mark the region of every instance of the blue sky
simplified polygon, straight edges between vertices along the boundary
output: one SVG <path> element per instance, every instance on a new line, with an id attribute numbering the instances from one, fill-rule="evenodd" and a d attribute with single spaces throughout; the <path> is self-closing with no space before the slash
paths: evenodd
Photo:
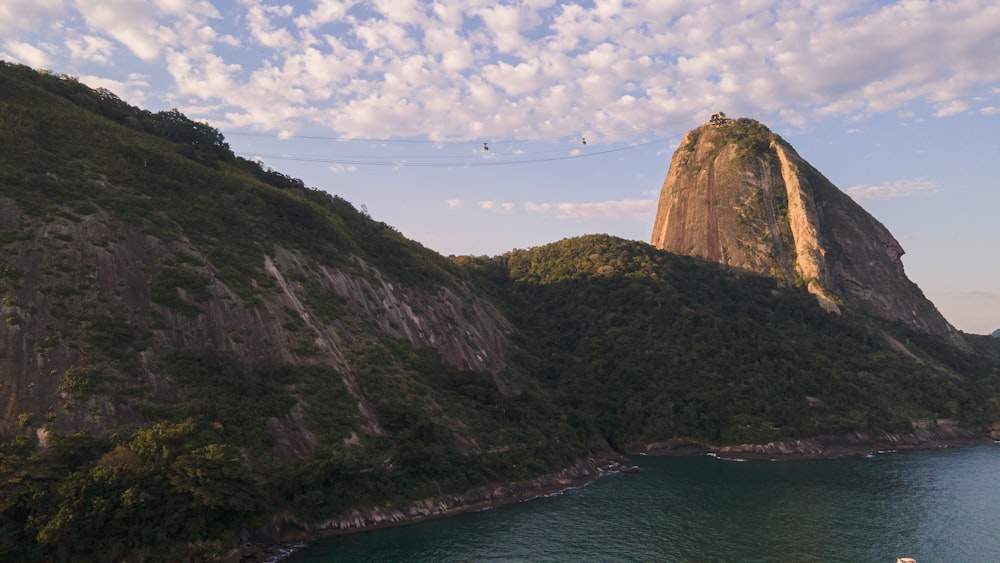
<path id="1" fill-rule="evenodd" d="M 859 0 L 606 1 L 584 2 L 463 0 L 277 1 L 251 0 L 0 0 L 0 58 L 74 76 L 152 111 L 174 108 L 221 129 L 234 151 L 342 197 L 442 254 L 496 254 L 590 232 L 649 241 L 657 196 L 679 138 L 715 111 L 758 119 L 794 145 L 799 153 L 886 225 L 904 246 L 906 271 L 957 328 L 980 334 L 1000 328 L 1000 227 L 994 216 L 1000 207 L 1000 4 L 994 0 L 963 0 L 879 2 Z"/>

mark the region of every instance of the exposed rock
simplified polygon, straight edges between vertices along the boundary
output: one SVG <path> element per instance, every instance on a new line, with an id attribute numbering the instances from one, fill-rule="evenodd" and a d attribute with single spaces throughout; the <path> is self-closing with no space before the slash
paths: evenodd
<path id="1" fill-rule="evenodd" d="M 748 119 L 726 120 L 689 131 L 674 154 L 660 196 L 650 244 L 657 248 L 714 261 L 735 268 L 773 277 L 786 284 L 804 286 L 831 312 L 846 306 L 892 321 L 901 322 L 917 330 L 943 337 L 960 347 L 966 346 L 958 332 L 948 323 L 916 285 L 906 277 L 900 258 L 904 251 L 887 229 L 797 154 L 789 144 L 756 121 Z"/>
<path id="2" fill-rule="evenodd" d="M 599 477 L 598 466 L 608 460 L 590 458 L 582 458 L 573 465 L 559 472 L 524 481 L 477 487 L 462 494 L 448 494 L 415 501 L 403 506 L 374 507 L 366 510 L 354 510 L 337 518 L 319 523 L 305 523 L 288 514 L 280 515 L 265 529 L 258 530 L 255 534 L 255 540 L 271 543 L 292 542 L 338 534 L 405 524 L 520 501 L 587 484 Z"/>
<path id="3" fill-rule="evenodd" d="M 502 368 L 510 321 L 489 302 L 478 298 L 462 282 L 432 291 L 395 282 L 355 256 L 359 268 L 333 268 L 280 246 L 261 250 L 259 270 L 246 273 L 257 285 L 276 288 L 261 292 L 258 301 L 245 301 L 221 280 L 217 268 L 200 247 L 182 236 L 169 242 L 145 234 L 96 204 L 81 215 L 68 208 L 53 219 L 23 214 L 12 199 L 0 197 L 0 226 L 22 233 L 4 247 L 0 265 L 16 273 L 16 283 L 1 279 L 0 356 L 6 376 L 0 388 L 0 436 L 23 434 L 18 418 L 23 412 L 62 431 L 83 430 L 96 433 L 145 420 L 127 404 L 97 395 L 82 399 L 61 389 L 67 369 L 90 367 L 100 355 L 86 352 L 92 319 L 111 319 L 143 336 L 143 350 L 135 350 L 141 368 L 124 375 L 153 402 L 170 404 L 183 400 L 179 388 L 157 368 L 159 351 L 208 347 L 244 359 L 249 366 L 263 363 L 322 364 L 336 369 L 367 423 L 366 433 L 381 434 L 377 417 L 356 384 L 347 354 L 358 345 L 357 322 L 365 334 L 382 333 L 408 341 L 416 348 L 435 347 L 442 359 L 458 368 L 491 373 L 502 391 L 505 383 L 497 376 Z M 311 454 L 316 442 L 298 410 L 267 422 L 279 445 L 278 456 L 289 460 Z M 157 278 L 174 268 L 205 279 L 205 294 L 197 299 L 178 290 L 178 295 L 198 313 L 193 315 L 153 300 L 152 290 Z M 320 319 L 310 303 L 307 282 L 315 293 L 338 296 L 343 310 L 341 319 Z M 83 321 L 65 323 L 68 295 L 73 299 L 69 306 Z M 301 318 L 302 326 L 289 328 L 282 321 L 293 314 Z M 178 256 L 191 257 L 182 267 L 167 265 Z M 310 354 L 300 352 L 303 341 L 315 346 Z"/>

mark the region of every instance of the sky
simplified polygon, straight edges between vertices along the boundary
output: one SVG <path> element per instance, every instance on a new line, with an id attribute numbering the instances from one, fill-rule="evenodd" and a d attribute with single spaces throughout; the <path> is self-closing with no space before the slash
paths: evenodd
<path id="1" fill-rule="evenodd" d="M 175 108 L 220 130 L 236 153 L 339 196 L 441 254 L 494 255 L 594 232 L 649 242 L 661 185 L 681 136 L 717 111 L 761 121 L 890 229 L 903 246 L 906 272 L 959 330 L 983 335 L 1000 327 L 1000 189 L 1000 4 L 997 0 L 883 1 L 854 0 L 606 1 L 562 3 L 551 0 L 364 0 L 0 0 L 0 58 L 71 76 L 153 112 Z"/>

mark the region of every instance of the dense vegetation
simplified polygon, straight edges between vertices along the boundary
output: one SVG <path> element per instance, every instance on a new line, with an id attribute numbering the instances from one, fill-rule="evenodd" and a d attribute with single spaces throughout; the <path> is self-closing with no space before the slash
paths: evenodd
<path id="1" fill-rule="evenodd" d="M 432 349 L 416 349 L 409 341 L 390 334 L 358 303 L 330 290 L 324 267 L 367 282 L 364 299 L 374 300 L 373 287 L 410 288 L 432 302 L 446 290 L 470 300 L 463 269 L 356 210 L 349 202 L 232 154 L 219 132 L 173 111 L 152 113 L 127 105 L 109 92 L 90 89 L 71 78 L 4 64 L 0 68 L 0 284 L 7 335 L 25 332 L 22 343 L 55 369 L 40 375 L 54 392 L 46 397 L 20 385 L 25 373 L 2 373 L 0 393 L 17 405 L 19 433 L 0 446 L 0 560 L 177 558 L 229 547 L 240 532 L 268 523 L 278 513 L 312 522 L 332 518 L 354 508 L 393 505 L 488 483 L 530 478 L 568 466 L 587 449 L 532 380 L 502 374 L 503 394 L 491 374 L 455 368 Z M 242 308 L 277 325 L 265 337 L 236 326 L 221 337 L 236 347 L 256 341 L 253 355 L 239 355 L 207 345 L 219 310 Z M 279 246 L 303 258 L 285 273 L 301 296 L 311 322 L 290 305 L 267 307 L 283 293 L 263 266 Z M 335 333 L 350 343 L 346 365 L 323 362 L 316 331 Z M 140 256 L 126 271 L 102 280 L 99 261 Z M 100 432 L 78 430 L 120 412 L 129 423 Z M 371 407 L 370 421 L 358 408 L 359 396 Z M 345 388 L 345 368 L 357 389 Z"/>
<path id="2" fill-rule="evenodd" d="M 779 288 L 771 278 L 730 275 L 714 265 L 660 251 L 642 243 L 603 236 L 586 236 L 497 257 L 462 260 L 494 285 L 521 329 L 522 362 L 568 408 L 619 447 L 627 449 L 671 437 L 692 437 L 715 443 L 755 443 L 820 434 L 853 431 L 908 431 L 915 419 L 955 418 L 968 425 L 1000 420 L 1000 381 L 995 342 L 982 341 L 980 354 L 964 353 L 932 338 L 856 315 L 834 315 L 821 310 L 814 297 L 801 288 Z M 889 346 L 892 335 L 921 357 L 908 357 Z"/>
<path id="3" fill-rule="evenodd" d="M 127 105 L 109 92 L 89 89 L 72 79 L 2 64 L 0 74 L 0 285 L 6 335 L 32 331 L 23 341 L 39 363 L 60 355 L 73 361 L 40 381 L 56 389 L 35 409 L 18 413 L 16 431 L 0 444 L 0 560 L 168 560 L 223 550 L 246 532 L 284 515 L 316 523 L 358 508 L 395 505 L 488 483 L 527 479 L 566 467 L 603 439 L 625 450 L 675 436 L 715 442 L 752 442 L 851 430 L 906 430 L 912 419 L 950 417 L 972 424 L 1000 419 L 1000 339 L 970 339 L 974 354 L 856 315 L 827 315 L 806 292 L 609 236 L 583 237 L 491 258 L 442 258 L 357 210 L 348 202 L 234 155 L 219 132 L 173 111 L 153 113 Z M 433 299 L 447 292 L 462 296 L 461 316 L 472 322 L 484 304 L 504 309 L 513 326 L 504 368 L 496 373 L 459 369 L 431 347 L 420 348 L 376 320 L 366 307 L 380 301 L 370 293 L 383 281 L 401 296 L 412 290 Z M 131 284 L 102 285 L 97 266 L 81 258 L 80 248 L 110 256 L 126 244 L 146 251 Z M 241 307 L 274 325 L 270 341 L 241 327 L 221 336 L 233 349 L 208 346 L 218 311 Z M 296 252 L 302 263 L 283 272 L 300 294 L 304 313 L 286 303 L 268 308 L 283 291 L 264 265 L 278 246 Z M 331 289 L 325 267 L 365 281 L 363 303 Z M 345 358 L 332 362 L 314 338 L 318 329 L 350 343 Z M 123 411 L 126 424 L 87 433 L 79 428 Z M 24 374 L 1 373 L 0 393 L 11 393 Z M 916 359 L 889 346 L 888 334 L 906 345 Z M 92 225 L 84 240 L 75 239 L 70 225 Z M 245 342 L 260 342 L 252 355 L 231 352 Z M 9 199 L 21 214 L 17 225 L 6 214 Z"/>

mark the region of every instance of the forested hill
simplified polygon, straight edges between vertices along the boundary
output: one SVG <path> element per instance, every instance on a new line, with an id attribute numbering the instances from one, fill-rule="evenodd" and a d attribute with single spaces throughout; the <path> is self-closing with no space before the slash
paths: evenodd
<path id="1" fill-rule="evenodd" d="M 762 443 L 774 440 L 851 431 L 908 431 L 916 419 L 954 418 L 971 425 L 1000 420 L 1000 376 L 996 343 L 987 337 L 973 338 L 981 353 L 968 353 L 955 349 L 944 340 L 870 318 L 829 313 L 803 288 L 781 287 L 770 277 L 736 275 L 714 264 L 661 251 L 641 242 L 596 235 L 565 240 L 529 250 L 518 250 L 493 258 L 466 259 L 462 261 L 490 281 L 509 310 L 525 354 L 518 361 L 538 377 L 578 418 L 593 421 L 600 433 L 625 450 L 641 450 L 648 443 L 672 437 L 692 437 L 715 443 Z"/>
<path id="2" fill-rule="evenodd" d="M 1000 419 L 998 338 L 970 339 L 967 352 L 931 337 L 860 316 L 826 314 L 802 288 L 781 288 L 768 278 L 735 275 L 717 265 L 607 236 L 587 236 L 490 258 L 444 258 L 357 210 L 347 201 L 234 155 L 218 131 L 174 111 L 150 113 L 67 77 L 0 63 L 0 405 L 0 560 L 181 560 L 225 552 L 246 537 L 276 538 L 290 529 L 305 533 L 399 521 L 539 491 L 537 477 L 548 474 L 564 486 L 566 467 L 583 476 L 596 474 L 593 453 L 610 443 L 627 452 L 678 436 L 720 444 L 859 430 L 905 430 L 913 420 L 949 417 L 973 426 Z"/>

